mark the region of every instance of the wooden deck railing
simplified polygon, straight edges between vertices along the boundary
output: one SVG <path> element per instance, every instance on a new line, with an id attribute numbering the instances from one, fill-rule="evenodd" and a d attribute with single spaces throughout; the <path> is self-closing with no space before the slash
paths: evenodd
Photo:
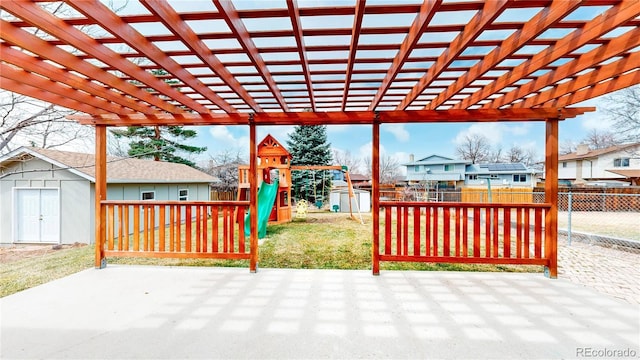
<path id="1" fill-rule="evenodd" d="M 376 261 L 435 262 L 464 263 L 513 264 L 548 265 L 548 260 L 545 256 L 545 246 L 556 246 L 556 244 L 545 244 L 545 220 L 551 204 L 502 204 L 468 203 L 392 202 L 380 202 L 380 207 L 384 212 L 384 219 L 381 223 L 379 242 L 379 254 L 374 254 L 374 267 Z"/>
<path id="2" fill-rule="evenodd" d="M 248 234 L 245 234 L 244 214 L 249 207 L 249 201 L 225 201 L 205 202 L 183 201 L 114 201 L 108 200 L 100 202 L 106 213 L 106 227 L 104 243 L 105 256 L 128 257 L 216 258 L 227 259 L 249 259 L 250 253 Z"/>

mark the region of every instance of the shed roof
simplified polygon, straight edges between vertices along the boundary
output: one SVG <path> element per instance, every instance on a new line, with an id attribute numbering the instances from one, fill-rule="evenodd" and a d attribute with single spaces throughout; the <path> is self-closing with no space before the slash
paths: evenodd
<path id="1" fill-rule="evenodd" d="M 107 183 L 206 183 L 215 182 L 215 178 L 203 172 L 183 164 L 172 163 L 130 158 L 108 156 L 107 161 Z M 70 171 L 93 182 L 95 181 L 95 156 L 92 154 L 27 147 L 22 147 L 0 158 L 0 163 L 15 161 L 27 161 L 33 158 L 38 158 Z"/>
<path id="2" fill-rule="evenodd" d="M 529 0 L 519 1 L 395 1 L 388 3 L 360 0 L 353 2 L 318 1 L 254 2 L 219 0 L 197 2 L 141 0 L 116 13 L 99 0 L 76 1 L 1 1 L 0 6 L 9 16 L 3 18 L 0 48 L 0 87 L 91 115 L 92 121 L 108 124 L 177 123 L 182 124 L 249 123 L 248 113 L 256 113 L 254 120 L 259 123 L 359 123 L 375 121 L 474 121 L 512 119 L 515 113 L 526 119 L 542 120 L 557 109 L 639 83 L 640 0 L 596 0 L 574 1 Z M 384 112 L 455 110 L 463 112 L 428 113 L 388 116 Z M 307 117 L 288 115 L 303 110 L 314 114 Z M 565 110 L 561 117 L 580 114 Z"/>

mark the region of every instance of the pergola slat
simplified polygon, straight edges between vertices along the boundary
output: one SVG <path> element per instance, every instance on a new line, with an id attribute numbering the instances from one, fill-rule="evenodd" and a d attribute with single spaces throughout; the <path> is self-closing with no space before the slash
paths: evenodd
<path id="1" fill-rule="evenodd" d="M 2 28 L 2 36 L 4 40 L 40 56 L 45 59 L 56 62 L 61 65 L 71 70 L 75 71 L 100 82 L 106 85 L 142 100 L 161 109 L 173 112 L 179 112 L 179 109 L 122 79 L 108 72 L 104 71 L 89 62 L 83 61 L 77 57 L 55 46 L 49 44 L 24 30 L 18 28 L 3 20 L 0 20 L 0 25 Z M 156 111 L 150 108 L 148 111 L 141 111 L 145 113 L 152 113 Z M 107 94 L 100 97 L 106 98 Z M 42 61 L 38 61 L 36 66 Z"/>
<path id="2" fill-rule="evenodd" d="M 217 105 L 223 110 L 227 112 L 231 112 L 236 111 L 227 102 L 203 84 L 190 73 L 183 68 L 175 61 L 169 57 L 130 25 L 125 22 L 119 17 L 100 2 L 96 0 L 86 0 L 77 2 L 67 2 L 74 8 L 88 17 L 118 38 L 130 46 L 154 61 L 168 72 L 172 74 L 186 85 L 194 89 Z M 192 110 L 201 113 L 206 113 L 210 111 L 203 106 L 199 104 Z"/>
<path id="3" fill-rule="evenodd" d="M 508 104 L 529 94 L 539 90 L 550 84 L 554 84 L 563 79 L 574 75 L 584 70 L 597 65 L 606 60 L 620 55 L 627 51 L 636 47 L 635 41 L 640 38 L 640 27 L 627 32 L 619 37 L 614 39 L 604 46 L 596 48 L 582 55 L 578 58 L 560 66 L 556 69 L 522 86 L 518 89 L 510 92 L 501 97 L 496 99 L 491 102 L 484 105 L 485 108 L 493 107 L 497 108 L 505 104 Z"/>
<path id="4" fill-rule="evenodd" d="M 607 80 L 615 78 L 629 71 L 640 68 L 640 52 L 636 52 L 610 64 L 604 65 L 598 69 L 579 76 L 573 80 L 565 82 L 551 89 L 545 91 L 535 96 L 528 98 L 521 102 L 514 104 L 512 108 L 527 108 L 537 106 L 553 100 L 578 91 L 587 87 L 593 87 L 599 83 Z"/>
<path id="5" fill-rule="evenodd" d="M 54 36 L 67 42 L 76 48 L 84 52 L 93 56 L 97 59 L 114 67 L 134 78 L 138 81 L 151 87 L 163 94 L 189 107 L 200 105 L 188 97 L 183 95 L 149 73 L 141 69 L 136 65 L 131 62 L 121 58 L 116 52 L 98 43 L 80 30 L 68 25 L 48 12 L 40 8 L 37 4 L 22 0 L 17 0 L 0 3 L 0 7 L 16 16 L 20 17 L 37 27 Z M 162 104 L 165 110 L 175 112 L 183 112 L 180 108 L 170 105 Z"/>
<path id="6" fill-rule="evenodd" d="M 348 46 L 349 54 L 347 60 L 347 67 L 345 73 L 344 89 L 342 97 L 341 111 L 345 110 L 346 105 L 349 93 L 350 86 L 354 72 L 354 66 L 357 52 L 359 47 L 358 45 L 365 8 L 366 0 L 357 0 L 355 6 L 355 11 L 349 47 Z"/>
<path id="7" fill-rule="evenodd" d="M 299 54 L 308 93 L 308 98 L 310 102 L 312 111 L 316 111 L 315 104 L 315 100 L 313 90 L 313 86 L 306 54 L 306 48 L 303 35 L 302 34 L 302 26 L 299 12 L 299 8 L 296 0 L 287 0 L 287 4 L 296 42 L 297 45 L 296 50 Z"/>
<path id="8" fill-rule="evenodd" d="M 150 11 L 155 14 L 166 27 L 176 34 L 181 41 L 214 72 L 226 84 L 232 89 L 255 111 L 261 111 L 260 107 L 229 71 L 211 51 L 198 37 L 194 31 L 183 21 L 180 18 L 176 11 L 164 1 L 155 1 L 151 3 L 145 0 L 141 0 L 141 3 Z"/>
<path id="9" fill-rule="evenodd" d="M 424 0 L 416 17 L 408 31 L 401 45 L 399 50 L 394 59 L 374 98 L 369 106 L 369 110 L 375 110 L 382 98 L 385 94 L 410 55 L 422 35 L 442 3 L 442 0 L 433 0 L 435 1 Z"/>
<path id="10" fill-rule="evenodd" d="M 75 100 L 55 94 L 51 92 L 42 90 L 38 88 L 28 85 L 21 81 L 17 81 L 0 76 L 0 87 L 9 91 L 27 96 L 32 98 L 41 100 L 52 104 L 56 104 L 63 107 L 88 114 L 97 115 L 105 112 L 103 110 L 88 104 L 79 102 Z"/>
<path id="11" fill-rule="evenodd" d="M 271 75 L 266 65 L 238 14 L 232 2 L 224 0 L 213 0 L 214 4 L 225 20 L 228 26 L 235 35 L 237 39 L 262 77 L 283 111 L 289 111 L 288 107 L 277 85 Z"/>
<path id="12" fill-rule="evenodd" d="M 466 108 L 473 105 L 500 90 L 512 84 L 524 76 L 529 74 L 575 50 L 586 44 L 591 40 L 597 38 L 622 25 L 640 14 L 640 1 L 632 0 L 624 0 L 619 3 L 599 16 L 590 21 L 585 28 L 576 30 L 560 41 L 554 46 L 538 53 L 530 60 L 518 66 L 512 71 L 504 75 L 498 80 L 486 86 L 481 90 L 454 106 L 456 108 Z"/>
<path id="13" fill-rule="evenodd" d="M 528 21 L 522 28 L 511 35 L 499 46 L 493 50 L 480 62 L 475 65 L 458 80 L 445 91 L 441 93 L 426 106 L 425 109 L 435 109 L 456 94 L 515 52 L 532 39 L 536 37 L 543 32 L 550 26 L 558 21 L 574 10 L 580 5 L 580 1 L 567 1 L 555 1 L 548 8 L 544 8 Z"/>
<path id="14" fill-rule="evenodd" d="M 20 67 L 29 72 L 43 76 L 59 83 L 66 83 L 73 88 L 83 91 L 94 96 L 102 97 L 106 100 L 122 106 L 129 109 L 123 109 L 117 113 L 133 112 L 135 110 L 141 112 L 152 112 L 151 108 L 134 101 L 93 82 L 47 63 L 37 61 L 37 59 L 15 49 L 4 43 L 0 43 L 0 60 Z"/>
<path id="15" fill-rule="evenodd" d="M 605 82 L 602 82 L 587 88 L 568 95 L 561 98 L 546 102 L 541 106 L 556 106 L 563 107 L 579 103 L 589 99 L 604 95 L 605 94 L 617 91 L 640 83 L 640 71 L 635 71 L 617 77 Z"/>
<path id="16" fill-rule="evenodd" d="M 505 10 L 508 3 L 506 0 L 496 0 L 485 2 L 484 8 L 477 13 L 465 27 L 463 31 L 453 40 L 448 48 L 439 56 L 434 65 L 430 67 L 427 71 L 405 98 L 397 107 L 396 110 L 403 110 L 413 102 L 424 90 L 430 84 L 437 79 L 442 72 L 464 51 L 466 47 L 482 33 L 488 24 L 492 22 Z"/>

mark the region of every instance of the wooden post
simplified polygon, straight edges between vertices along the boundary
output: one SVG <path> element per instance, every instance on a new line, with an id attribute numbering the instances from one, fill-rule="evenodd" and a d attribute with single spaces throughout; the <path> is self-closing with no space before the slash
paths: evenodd
<path id="1" fill-rule="evenodd" d="M 104 245 L 106 234 L 106 209 L 101 205 L 101 201 L 106 199 L 106 130 L 106 125 L 96 125 L 95 130 L 95 202 L 95 268 L 100 269 L 106 267 L 106 263 Z"/>
<path id="2" fill-rule="evenodd" d="M 380 232 L 379 225 L 380 218 L 379 214 L 380 208 L 379 204 L 380 192 L 379 184 L 380 174 L 379 175 L 380 167 L 379 145 L 380 137 L 380 124 L 376 119 L 371 127 L 373 128 L 372 135 L 372 212 L 373 240 L 372 249 L 372 271 L 373 275 L 379 275 L 380 270 L 379 269 L 380 256 L 379 249 Z M 386 224 L 385 226 L 390 226 L 390 224 Z"/>
<path id="3" fill-rule="evenodd" d="M 256 133 L 256 126 L 251 117 L 250 119 L 250 158 L 249 181 L 250 185 L 249 192 L 250 208 L 249 206 L 250 216 L 250 272 L 254 273 L 257 271 L 258 261 L 258 221 L 257 190 L 257 166 Z"/>
<path id="4" fill-rule="evenodd" d="M 557 224 L 558 210 L 558 136 L 559 132 L 558 119 L 547 119 L 546 124 L 545 174 L 545 202 L 551 204 L 551 207 L 545 218 L 545 258 L 548 258 L 549 264 L 545 269 L 545 275 L 550 278 L 557 279 L 557 242 L 558 228 Z"/>

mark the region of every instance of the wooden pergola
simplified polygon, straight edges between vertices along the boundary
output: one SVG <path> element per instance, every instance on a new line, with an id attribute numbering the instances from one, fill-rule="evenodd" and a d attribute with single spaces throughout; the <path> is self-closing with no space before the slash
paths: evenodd
<path id="1" fill-rule="evenodd" d="M 639 83 L 640 0 L 532 0 L 458 1 L 426 0 L 421 3 L 354 0 L 347 4 L 330 1 L 316 8 L 294 0 L 257 2 L 265 8 L 241 8 L 252 3 L 221 0 L 191 2 L 142 0 L 117 13 L 97 0 L 56 2 L 14 0 L 1 2 L 0 88 L 82 112 L 74 119 L 96 127 L 96 267 L 104 266 L 105 255 L 249 258 L 251 272 L 256 270 L 258 255 L 256 217 L 252 215 L 249 249 L 244 246 L 244 233 L 234 234 L 234 213 L 248 207 L 256 214 L 256 176 L 252 176 L 250 202 L 171 203 L 116 202 L 106 199 L 106 133 L 109 126 L 150 125 L 247 125 L 250 130 L 250 172 L 256 172 L 256 127 L 266 125 L 367 124 L 372 126 L 373 152 L 373 273 L 379 273 L 379 261 L 441 261 L 542 264 L 553 278 L 557 272 L 557 195 L 558 121 L 595 110 L 568 106 Z M 492 204 L 396 204 L 379 201 L 379 128 L 384 123 L 468 122 L 478 121 L 546 121 L 546 197 L 543 206 Z M 428 214 L 445 214 L 444 231 L 428 228 L 426 236 L 409 239 L 406 234 L 410 209 L 417 219 L 426 210 L 427 218 L 413 221 L 414 231 L 430 225 Z M 220 244 L 208 241 L 206 217 L 213 209 L 222 211 L 225 226 Z M 185 250 L 180 234 L 182 211 L 193 217 L 191 209 L 197 214 L 195 243 Z M 505 224 L 513 212 L 518 218 L 513 252 L 511 248 L 511 226 L 498 229 L 498 214 L 493 223 L 479 224 L 481 210 L 491 217 L 500 210 Z M 394 207 L 405 225 L 392 233 L 389 223 L 383 230 L 385 247 L 380 249 L 380 210 L 383 206 L 388 220 Z M 129 244 L 129 218 L 136 222 L 144 216 L 144 231 L 141 246 Z M 156 240 L 155 221 L 168 219 L 169 245 L 165 244 L 165 226 L 158 226 L 160 240 Z M 529 226 L 535 229 L 529 255 Z M 437 249 L 440 236 L 446 248 Z M 498 250 L 498 236 L 506 243 Z M 456 219 L 450 229 L 448 217 Z M 487 243 L 481 247 L 481 232 Z"/>

